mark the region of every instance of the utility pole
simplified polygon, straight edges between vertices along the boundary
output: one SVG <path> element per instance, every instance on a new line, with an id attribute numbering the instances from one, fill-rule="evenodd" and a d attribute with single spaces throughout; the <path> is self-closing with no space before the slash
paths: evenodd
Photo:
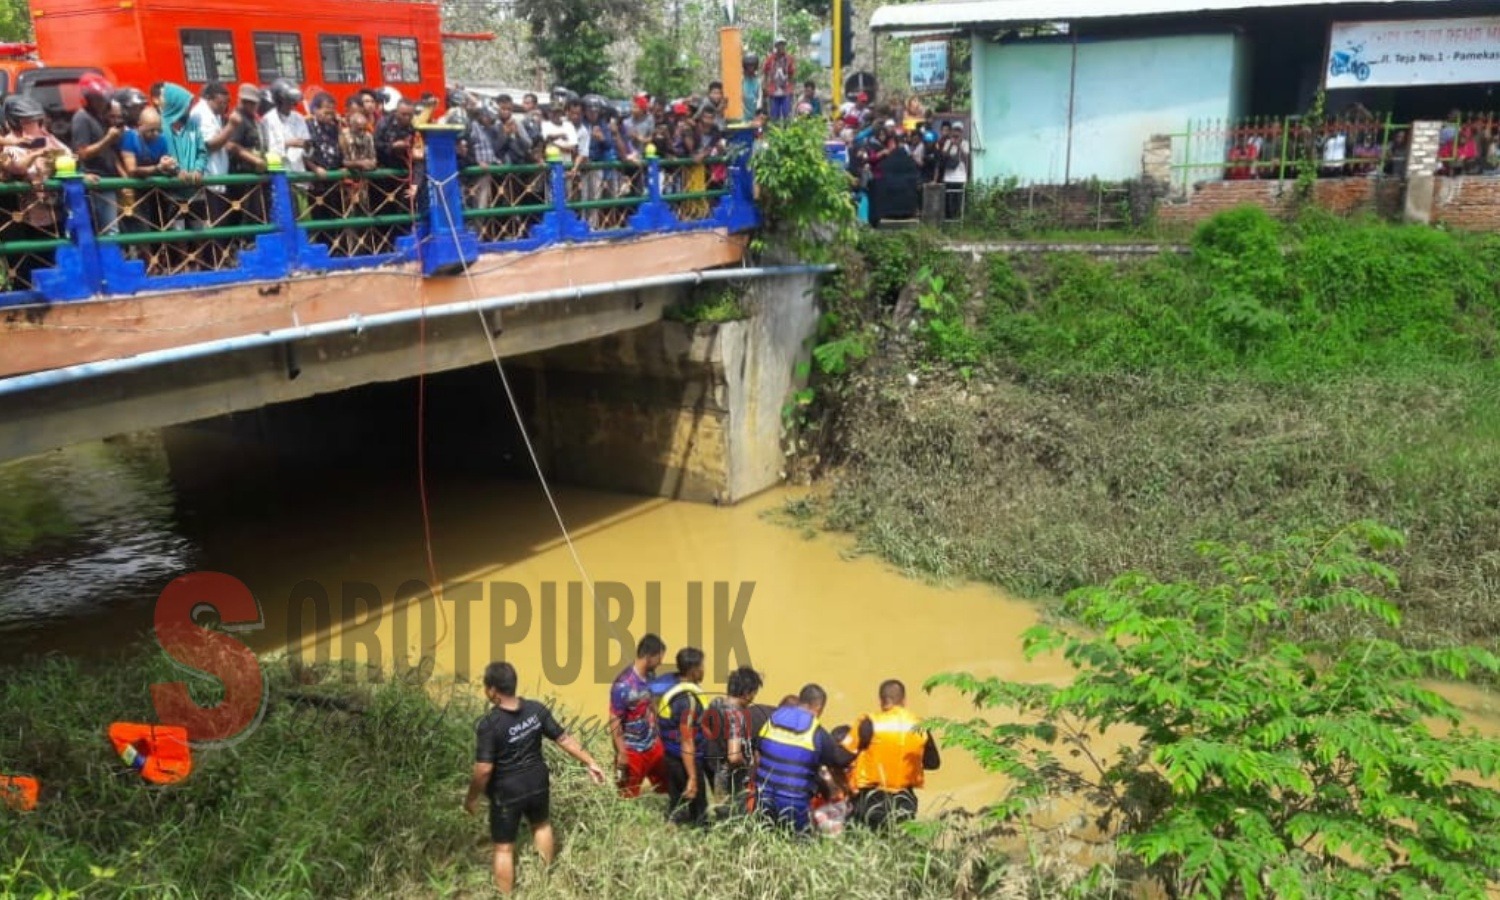
<path id="1" fill-rule="evenodd" d="M 832 0 L 831 14 L 832 52 L 832 77 L 830 107 L 836 113 L 843 101 L 843 52 L 842 17 L 844 0 Z"/>

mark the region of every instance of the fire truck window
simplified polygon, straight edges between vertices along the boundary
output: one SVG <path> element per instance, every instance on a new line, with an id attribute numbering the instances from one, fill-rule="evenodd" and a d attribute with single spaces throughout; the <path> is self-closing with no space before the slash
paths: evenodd
<path id="1" fill-rule="evenodd" d="M 323 80 L 328 83 L 359 84 L 365 81 L 361 44 L 359 36 L 337 35 L 319 35 L 319 42 L 321 67 Z"/>
<path id="2" fill-rule="evenodd" d="M 383 80 L 387 83 L 418 83 L 420 79 L 420 70 L 418 58 L 418 41 L 414 38 L 403 38 L 381 37 L 380 41 L 381 71 Z"/>
<path id="3" fill-rule="evenodd" d="M 211 81 L 229 83 L 236 80 L 236 67 L 231 31 L 223 30 L 183 29 L 180 33 L 186 81 L 193 83 L 205 83 Z"/>
<path id="4" fill-rule="evenodd" d="M 280 78 L 284 78 L 299 86 L 304 82 L 304 73 L 301 44 L 298 35 L 290 33 L 277 33 L 257 32 L 252 34 L 259 80 L 266 85 Z"/>

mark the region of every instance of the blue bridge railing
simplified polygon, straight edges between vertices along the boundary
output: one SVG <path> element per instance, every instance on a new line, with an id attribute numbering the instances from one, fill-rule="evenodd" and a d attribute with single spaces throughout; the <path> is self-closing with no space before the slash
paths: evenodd
<path id="1" fill-rule="evenodd" d="M 67 177 L 38 183 L 0 183 L 0 306 L 72 301 L 164 290 L 202 288 L 396 264 L 419 263 L 424 275 L 453 273 L 483 252 L 528 251 L 559 243 L 615 240 L 639 235 L 717 229 L 742 232 L 759 224 L 744 145 L 725 158 L 569 165 L 558 163 L 460 168 L 456 129 L 424 128 L 425 173 L 416 181 L 409 172 L 390 170 L 219 176 L 188 182 L 178 179 L 90 179 Z"/>

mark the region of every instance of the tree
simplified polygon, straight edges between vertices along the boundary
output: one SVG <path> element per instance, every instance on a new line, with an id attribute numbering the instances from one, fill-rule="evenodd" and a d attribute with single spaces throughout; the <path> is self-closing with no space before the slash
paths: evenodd
<path id="1" fill-rule="evenodd" d="M 27 0 L 0 0 L 0 41 L 11 42 L 24 42 L 31 41 L 33 37 L 32 25 Z"/>
<path id="2" fill-rule="evenodd" d="M 641 50 L 636 62 L 636 86 L 654 96 L 665 98 L 685 97 L 700 87 L 696 74 L 703 66 L 702 61 L 667 36 L 655 35 L 644 38 L 641 42 Z"/>
<path id="3" fill-rule="evenodd" d="M 1212 583 L 1163 583 L 1135 574 L 1069 595 L 1067 608 L 1091 633 L 1073 636 L 1051 626 L 1034 627 L 1023 637 L 1026 656 L 1061 650 L 1076 674 L 1068 686 L 1028 685 L 957 674 L 937 676 L 926 687 L 955 687 L 982 708 L 1016 709 L 1028 722 L 948 721 L 941 726 L 948 740 L 974 754 L 985 768 L 1011 777 L 1009 793 L 993 812 L 1010 821 L 1024 818 L 1033 803 L 1061 793 L 1084 796 L 1124 853 L 1173 897 L 1480 897 L 1500 863 L 1500 791 L 1478 782 L 1500 772 L 1500 742 L 1460 728 L 1457 708 L 1422 683 L 1428 677 L 1460 678 L 1500 669 L 1495 655 L 1472 647 L 1411 651 L 1382 636 L 1399 628 L 1400 612 L 1379 594 L 1396 586 L 1395 573 L 1374 558 L 1403 544 L 1400 534 L 1372 523 L 1356 523 L 1330 534 L 1300 534 L 1267 552 L 1205 543 L 1199 551 L 1217 561 L 1221 577 Z M 1112 757 L 1096 749 L 1098 737 L 1112 728 L 1140 736 Z M 1342 641 L 1309 638 L 1332 625 L 1358 638 Z M 1060 743 L 1071 754 L 1072 766 L 1052 750 Z"/>
<path id="4" fill-rule="evenodd" d="M 538 55 L 548 62 L 558 83 L 578 93 L 612 94 L 615 90 L 612 70 L 607 52 L 633 5 L 627 0 L 517 0 L 516 11 L 530 26 L 532 43 Z"/>

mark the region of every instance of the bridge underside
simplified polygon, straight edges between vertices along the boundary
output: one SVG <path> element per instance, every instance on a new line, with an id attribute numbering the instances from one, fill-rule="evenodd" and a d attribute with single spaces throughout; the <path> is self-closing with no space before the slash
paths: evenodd
<path id="1" fill-rule="evenodd" d="M 656 322 L 684 288 L 663 287 L 606 292 L 609 284 L 732 265 L 742 260 L 744 240 L 721 232 L 694 232 L 606 244 L 562 245 L 529 254 L 484 256 L 474 268 L 472 277 L 423 278 L 417 270 L 395 268 L 197 291 L 7 310 L 0 324 L 0 376 L 48 370 L 285 329 L 481 299 L 586 287 L 598 293 L 506 310 L 427 319 L 424 335 L 418 323 L 396 324 L 227 352 L 0 396 L 0 460 L 20 458 L 57 447 L 125 432 L 158 428 L 418 374 L 472 366 L 492 359 L 486 326 L 501 356 L 515 356 L 588 341 Z"/>

